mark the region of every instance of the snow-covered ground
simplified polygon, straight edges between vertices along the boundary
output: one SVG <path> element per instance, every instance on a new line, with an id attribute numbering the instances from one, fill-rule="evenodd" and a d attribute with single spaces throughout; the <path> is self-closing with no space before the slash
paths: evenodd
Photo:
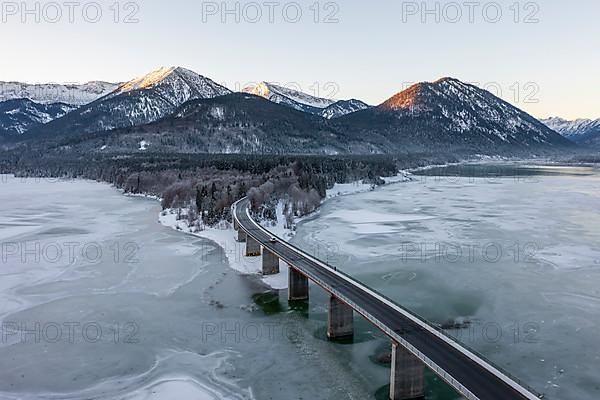
<path id="1" fill-rule="evenodd" d="M 327 199 L 335 198 L 335 197 L 373 191 L 378 187 L 373 184 L 362 181 L 363 180 L 351 183 L 341 184 L 336 183 L 332 189 L 327 190 Z M 402 170 L 398 175 L 390 177 L 384 177 L 380 178 L 385 182 L 386 185 L 411 181 L 411 173 Z"/>
<path id="2" fill-rule="evenodd" d="M 268 276 L 262 276 L 262 257 L 246 257 L 245 252 L 245 243 L 236 242 L 236 232 L 229 222 L 223 221 L 213 227 L 190 225 L 185 217 L 186 210 L 167 209 L 159 214 L 159 222 L 163 225 L 182 232 L 213 241 L 220 246 L 223 256 L 232 268 L 242 274 L 258 276 L 265 284 L 274 289 L 282 290 L 288 288 L 288 274 L 289 266 L 284 262 L 280 260 L 280 274 Z M 304 218 L 309 217 L 295 218 L 291 229 L 285 226 L 284 204 L 280 201 L 276 208 L 277 216 L 277 222 L 265 222 L 261 224 L 276 236 L 288 241 L 294 236 L 295 232 L 294 226 Z M 376 186 L 361 181 L 347 184 L 336 184 L 333 189 L 328 190 L 326 200 L 339 196 L 367 192 L 375 190 Z M 411 181 L 410 173 L 400 172 L 397 176 L 381 178 L 388 184 Z"/>
<path id="3" fill-rule="evenodd" d="M 139 142 L 139 149 L 140 151 L 144 151 L 147 150 L 150 144 L 150 143 L 144 140 L 143 140 Z"/>
<path id="4" fill-rule="evenodd" d="M 286 289 L 288 285 L 288 265 L 280 261 L 280 273 L 276 275 L 266 276 L 262 276 L 262 257 L 247 257 L 245 254 L 245 243 L 240 243 L 236 241 L 236 232 L 230 223 L 224 221 L 213 227 L 203 227 L 200 229 L 195 226 L 189 226 L 186 218 L 178 220 L 178 214 L 176 210 L 171 209 L 161 212 L 159 218 L 160 223 L 164 225 L 185 233 L 210 240 L 219 245 L 222 253 L 222 257 L 227 260 L 230 266 L 235 270 L 244 275 L 253 275 L 260 276 L 263 282 L 270 287 L 274 289 Z M 180 212 L 184 213 L 184 209 Z"/>
<path id="5" fill-rule="evenodd" d="M 361 181 L 356 182 L 343 184 L 335 184 L 333 188 L 327 190 L 327 200 L 335 197 L 353 194 L 368 192 L 374 190 L 376 186 L 372 184 Z"/>

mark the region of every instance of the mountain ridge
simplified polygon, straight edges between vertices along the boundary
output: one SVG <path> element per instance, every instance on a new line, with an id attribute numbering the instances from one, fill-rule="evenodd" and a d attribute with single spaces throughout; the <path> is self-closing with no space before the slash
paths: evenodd
<path id="1" fill-rule="evenodd" d="M 348 129 L 354 127 L 367 136 L 374 131 L 414 149 L 426 147 L 431 144 L 464 146 L 473 150 L 484 150 L 490 146 L 509 146 L 513 145 L 529 147 L 544 146 L 570 146 L 572 143 L 547 127 L 532 116 L 488 92 L 453 78 L 443 78 L 436 81 L 418 83 L 394 95 L 378 106 L 341 117 L 337 120 Z"/>
<path id="2" fill-rule="evenodd" d="M 346 100 L 338 100 L 323 98 L 311 95 L 298 90 L 281 86 L 277 84 L 263 81 L 263 82 L 243 88 L 242 92 L 259 96 L 276 103 L 285 105 L 300 111 L 321 116 L 327 119 L 336 118 L 369 107 L 366 103 L 356 99 Z"/>
<path id="3" fill-rule="evenodd" d="M 232 93 L 230 90 L 201 75 L 180 67 L 164 67 L 132 80 L 121 85 L 112 92 L 46 125 L 32 134 L 41 135 L 79 133 L 91 133 L 151 123 L 171 114 L 180 106 L 187 101 L 201 98 L 208 98 Z"/>
<path id="4" fill-rule="evenodd" d="M 40 84 L 31 84 L 20 82 L 11 81 L 9 82 L 0 82 L 0 102 L 10 100 L 21 99 L 26 98 L 40 104 L 45 104 L 62 103 L 77 106 L 82 106 L 100 98 L 116 89 L 121 84 L 101 81 L 92 81 L 82 84 L 56 84 L 52 83 Z"/>
<path id="5" fill-rule="evenodd" d="M 323 118 L 272 102 L 262 97 L 240 92 L 212 98 L 192 100 L 182 105 L 172 115 L 146 125 L 95 134 L 89 137 L 82 135 L 72 140 L 68 139 L 62 143 L 72 147 L 83 148 L 82 152 L 101 152 L 107 150 L 126 152 L 139 150 L 142 142 L 146 144 L 146 149 L 159 152 L 205 153 L 326 154 L 350 153 L 366 147 L 359 140 L 355 140 L 338 131 Z"/>
<path id="6" fill-rule="evenodd" d="M 275 88 L 278 92 L 274 101 L 270 87 L 263 86 L 258 95 L 247 93 L 234 93 L 206 77 L 181 67 L 164 67 L 123 84 L 110 94 L 34 130 L 31 138 L 78 136 L 79 142 L 84 142 L 86 133 L 96 137 L 125 135 L 129 140 L 115 140 L 110 149 L 121 151 L 143 149 L 149 147 L 138 143 L 154 143 L 149 148 L 188 152 L 300 152 L 326 154 L 351 153 L 384 153 L 431 150 L 464 152 L 488 154 L 513 150 L 528 151 L 571 146 L 572 143 L 528 114 L 486 91 L 453 78 L 443 78 L 433 82 L 421 82 L 397 93 L 376 107 L 371 107 L 357 100 L 337 102 L 318 98 L 288 89 Z M 293 107 L 287 101 L 292 98 L 306 102 L 303 107 Z M 313 107 L 330 104 L 324 109 Z M 104 136 L 103 131 L 115 131 Z M 95 146 L 87 146 L 94 152 Z"/>
<path id="7" fill-rule="evenodd" d="M 539 120 L 550 128 L 558 132 L 565 137 L 577 143 L 587 145 L 600 145 L 600 118 L 595 120 L 591 119 L 584 119 L 568 120 L 558 117 L 550 117 L 550 118 Z"/>
<path id="8" fill-rule="evenodd" d="M 371 106 L 364 102 L 360 100 L 356 99 L 351 99 L 349 100 L 340 100 L 334 103 L 328 107 L 322 110 L 319 115 L 327 119 L 333 119 L 337 118 L 359 111 L 370 108 Z"/>
<path id="9" fill-rule="evenodd" d="M 242 92 L 259 96 L 278 104 L 283 104 L 295 109 L 301 111 L 313 114 L 318 114 L 321 110 L 326 108 L 336 102 L 333 100 L 313 96 L 297 90 L 281 86 L 275 83 L 263 81 L 255 85 L 248 86 L 242 90 Z"/>

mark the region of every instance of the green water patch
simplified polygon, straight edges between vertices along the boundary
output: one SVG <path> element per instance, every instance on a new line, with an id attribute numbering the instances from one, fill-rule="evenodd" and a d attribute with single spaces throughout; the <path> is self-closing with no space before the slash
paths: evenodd
<path id="1" fill-rule="evenodd" d="M 258 293 L 252 296 L 253 300 L 258 307 L 267 315 L 272 315 L 284 312 L 286 309 L 280 300 L 280 296 L 278 291 L 266 291 L 268 292 Z"/>
<path id="2" fill-rule="evenodd" d="M 392 345 L 391 341 L 389 342 L 383 342 L 376 347 L 374 354 L 370 355 L 369 359 L 373 364 L 388 368 L 391 366 L 391 355 Z"/>
<path id="3" fill-rule="evenodd" d="M 288 309 L 305 317 L 308 318 L 309 315 L 310 305 L 309 301 L 304 300 L 296 301 L 289 301 L 288 299 Z"/>
<path id="4" fill-rule="evenodd" d="M 316 339 L 326 341 L 337 344 L 344 345 L 349 345 L 367 342 L 371 341 L 376 339 L 376 337 L 372 332 L 359 329 L 354 328 L 354 336 L 335 339 L 330 339 L 327 335 L 327 325 L 323 326 L 320 326 L 314 330 L 314 334 L 313 335 Z"/>
<path id="5" fill-rule="evenodd" d="M 458 394 L 448 385 L 430 370 L 426 369 L 424 378 L 425 390 L 424 397 L 421 399 L 430 400 L 458 400 L 463 398 Z M 385 385 L 376 391 L 374 397 L 377 400 L 389 400 L 390 389 L 390 385 Z"/>

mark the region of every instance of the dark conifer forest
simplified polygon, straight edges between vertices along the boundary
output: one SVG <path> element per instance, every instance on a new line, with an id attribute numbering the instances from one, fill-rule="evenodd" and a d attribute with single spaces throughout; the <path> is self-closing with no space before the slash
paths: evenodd
<path id="1" fill-rule="evenodd" d="M 232 203 L 248 195 L 255 209 L 268 218 L 273 211 L 271 206 L 275 200 L 285 199 L 291 215 L 304 215 L 315 210 L 326 195 L 326 191 L 336 183 L 347 183 L 361 180 L 376 185 L 383 183 L 381 177 L 398 175 L 399 170 L 455 160 L 450 157 L 419 155 L 403 156 L 375 155 L 353 156 L 312 156 L 238 155 L 166 154 L 138 153 L 107 156 L 97 155 L 82 157 L 51 155 L 31 151 L 27 152 L 3 152 L 0 161 L 0 172 L 4 174 L 14 174 L 20 177 L 32 177 L 67 180 L 74 179 L 89 179 L 109 183 L 129 194 L 140 194 L 161 197 L 163 208 L 184 208 L 202 217 L 204 223 L 209 225 L 228 218 Z"/>

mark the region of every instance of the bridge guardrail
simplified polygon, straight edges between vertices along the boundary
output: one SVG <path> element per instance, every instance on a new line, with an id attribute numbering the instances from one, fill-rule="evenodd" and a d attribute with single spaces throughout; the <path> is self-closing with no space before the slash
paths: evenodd
<path id="1" fill-rule="evenodd" d="M 436 333 L 444 339 L 451 341 L 460 348 L 467 351 L 485 363 L 484 367 L 489 367 L 496 370 L 510 380 L 517 384 L 535 398 L 541 399 L 545 396 L 539 393 L 534 389 L 520 379 L 504 369 L 496 365 L 490 360 L 482 354 L 461 342 L 456 338 L 448 334 L 444 330 L 428 321 L 426 319 L 397 303 L 388 297 L 366 286 L 349 275 L 330 266 L 324 262 L 316 258 L 294 245 L 280 238 L 281 243 L 290 248 L 309 260 L 313 260 L 341 276 L 349 282 L 360 288 L 364 288 L 397 307 L 407 314 L 418 320 L 425 326 Z M 467 388 L 445 371 L 430 360 L 421 352 L 396 333 L 390 330 L 374 318 L 369 318 L 368 313 L 359 306 L 343 295 L 338 296 L 350 305 L 361 314 L 381 329 L 382 331 L 395 339 L 433 370 L 449 384 L 459 391 L 470 400 L 480 400 L 474 395 Z M 272 237 L 274 234 L 254 220 L 247 209 L 246 210 L 251 221 L 262 231 Z M 336 289 L 316 277 L 312 277 L 313 280 L 318 281 L 320 285 L 332 292 L 338 293 Z M 233 218 L 237 220 L 236 210 L 238 203 L 246 199 L 244 198 L 233 204 Z M 245 230 L 242 225 L 237 221 L 239 226 Z M 256 240 L 260 243 L 259 239 L 253 238 Z M 245 232 L 252 236 L 248 231 Z"/>

